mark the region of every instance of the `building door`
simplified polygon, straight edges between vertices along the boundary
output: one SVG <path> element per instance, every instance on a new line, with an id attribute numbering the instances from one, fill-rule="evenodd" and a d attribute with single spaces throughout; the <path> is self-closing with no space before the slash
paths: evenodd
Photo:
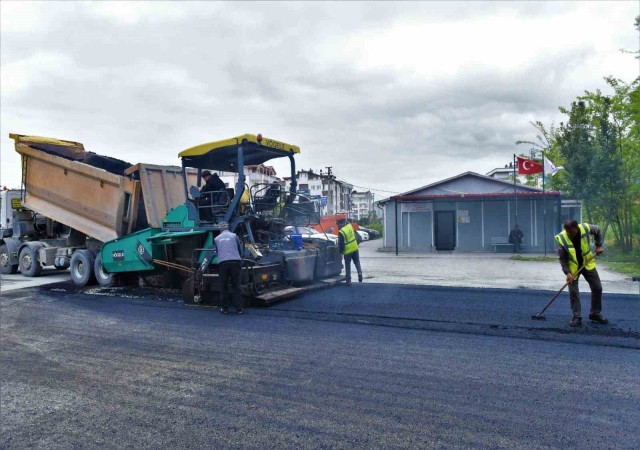
<path id="1" fill-rule="evenodd" d="M 456 242 L 455 241 L 455 211 L 435 211 L 435 242 L 436 250 L 454 250 Z"/>

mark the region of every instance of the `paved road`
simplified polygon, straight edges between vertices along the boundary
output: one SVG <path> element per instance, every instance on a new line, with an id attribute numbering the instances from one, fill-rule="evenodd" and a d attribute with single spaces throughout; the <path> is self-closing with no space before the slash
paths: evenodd
<path id="1" fill-rule="evenodd" d="M 268 309 L 251 309 L 246 316 L 223 316 L 213 309 L 185 307 L 173 293 L 118 290 L 78 290 L 66 283 L 5 293 L 1 299 L 2 363 L 1 447 L 187 447 L 316 448 L 413 447 L 570 448 L 640 448 L 640 337 L 638 296 L 610 295 L 605 298 L 606 312 L 613 321 L 610 327 L 585 326 L 583 330 L 569 330 L 566 297 L 551 308 L 548 322 L 532 322 L 527 318 L 547 301 L 548 293 L 538 292 L 361 284 L 348 288 L 341 286 L 311 293 Z"/>

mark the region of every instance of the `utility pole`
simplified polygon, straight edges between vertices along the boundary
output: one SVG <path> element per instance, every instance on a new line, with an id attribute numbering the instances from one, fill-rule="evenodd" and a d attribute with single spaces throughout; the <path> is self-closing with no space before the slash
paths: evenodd
<path id="1" fill-rule="evenodd" d="M 547 211 L 546 195 L 545 184 L 545 177 L 546 173 L 545 168 L 545 153 L 543 149 L 542 153 L 542 157 L 543 173 L 542 177 L 543 197 L 543 205 L 544 210 L 543 215 L 543 225 L 544 255 L 546 258 L 547 254 L 547 236 L 546 231 L 547 226 L 546 225 L 547 219 L 546 215 Z"/>
<path id="2" fill-rule="evenodd" d="M 330 179 L 332 176 L 332 166 L 325 166 L 325 167 L 327 170 L 327 174 Z"/>
<path id="3" fill-rule="evenodd" d="M 335 203 L 339 203 L 339 198 L 337 190 L 334 193 L 334 186 L 332 182 L 334 178 L 332 171 L 332 166 L 324 166 L 327 170 L 327 177 L 328 199 L 328 207 L 327 209 L 329 214 L 336 214 L 338 207 Z M 334 197 L 336 201 L 334 202 Z"/>

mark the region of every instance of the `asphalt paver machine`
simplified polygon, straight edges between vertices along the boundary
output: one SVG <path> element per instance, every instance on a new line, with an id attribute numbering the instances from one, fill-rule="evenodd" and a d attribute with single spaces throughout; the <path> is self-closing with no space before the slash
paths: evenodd
<path id="1" fill-rule="evenodd" d="M 101 249 L 101 259 L 104 272 L 112 274 L 148 273 L 182 285 L 185 302 L 189 304 L 219 304 L 220 289 L 214 238 L 226 228 L 238 235 L 244 244 L 244 251 L 241 275 L 241 286 L 245 300 L 251 303 L 266 304 L 297 294 L 305 290 L 329 286 L 341 281 L 342 260 L 336 243 L 329 239 L 305 238 L 293 238 L 284 230 L 289 225 L 300 226 L 319 223 L 320 204 L 297 192 L 295 157 L 300 151 L 299 147 L 256 135 L 247 134 L 235 138 L 198 145 L 181 152 L 184 202 L 168 211 L 158 227 L 151 227 L 105 243 Z M 289 158 L 291 171 L 291 185 L 287 191 L 278 183 L 257 183 L 249 188 L 245 178 L 245 166 L 263 164 L 272 158 Z M 193 182 L 200 186 L 203 170 L 236 174 L 235 186 L 211 192 L 201 192 Z"/>

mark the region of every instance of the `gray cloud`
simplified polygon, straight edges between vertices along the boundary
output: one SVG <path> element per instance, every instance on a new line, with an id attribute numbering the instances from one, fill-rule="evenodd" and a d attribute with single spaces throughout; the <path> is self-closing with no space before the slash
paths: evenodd
<path id="1" fill-rule="evenodd" d="M 615 53 L 633 37 L 633 25 L 616 21 L 620 14 L 614 9 L 609 23 L 577 43 L 541 48 L 533 36 L 521 50 L 532 55 L 516 66 L 487 63 L 476 55 L 457 55 L 454 68 L 450 60 L 431 60 L 417 53 L 410 69 L 386 61 L 362 59 L 358 52 L 383 57 L 365 36 L 379 36 L 392 28 L 437 26 L 503 17 L 542 21 L 571 16 L 583 6 L 570 3 L 274 3 L 112 3 L 40 3 L 21 5 L 22 16 L 2 14 L 2 85 L 1 120 L 2 183 L 19 184 L 17 160 L 7 133 L 41 134 L 84 142 L 89 149 L 131 161 L 178 164 L 177 153 L 188 146 L 247 132 L 258 132 L 302 146 L 299 167 L 319 169 L 330 164 L 338 176 L 359 185 L 400 192 L 468 170 L 487 171 L 510 160 L 516 139 L 532 137 L 531 120 L 558 120 L 557 108 L 584 91 L 602 86 L 601 77 L 610 73 L 602 52 Z M 502 51 L 508 52 L 509 36 L 505 36 L 505 48 L 486 48 L 488 61 L 497 61 Z M 447 45 L 447 41 L 421 43 L 425 50 Z M 615 42 L 610 50 L 600 48 L 607 38 Z M 609 11 L 591 6 L 598 15 Z M 286 164 L 276 164 L 277 169 L 286 171 Z M 459 37 L 472 42 L 472 34 Z"/>

